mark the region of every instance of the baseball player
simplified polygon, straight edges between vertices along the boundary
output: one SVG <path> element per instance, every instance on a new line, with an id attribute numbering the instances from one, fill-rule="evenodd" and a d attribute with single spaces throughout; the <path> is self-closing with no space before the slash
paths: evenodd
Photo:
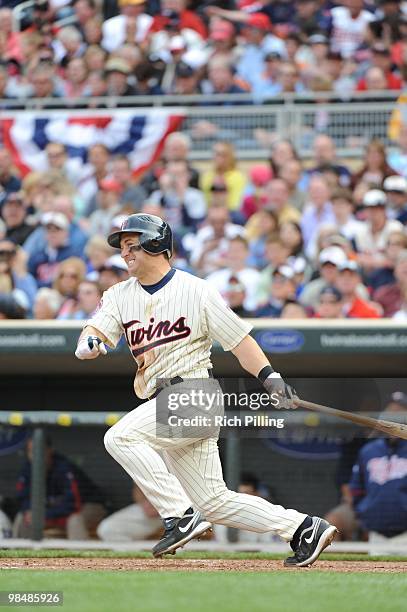
<path id="1" fill-rule="evenodd" d="M 171 267 L 172 233 L 168 224 L 159 217 L 140 213 L 130 215 L 119 230 L 108 236 L 108 243 L 119 250 L 127 265 L 130 278 L 113 286 L 104 293 L 99 309 L 86 324 L 80 336 L 75 354 L 78 359 L 92 359 L 107 353 L 106 344 L 114 349 L 123 333 L 137 365 L 134 387 L 138 397 L 147 400 L 125 416 L 105 434 L 104 442 L 107 450 L 127 472 L 157 510 L 163 521 L 165 530 L 163 536 L 153 549 L 155 558 L 170 553 L 206 532 L 215 523 L 260 533 L 273 532 L 291 544 L 294 555 L 284 561 L 287 566 L 310 566 L 334 538 L 337 529 L 319 517 L 310 517 L 295 510 L 272 504 L 261 498 L 229 491 L 224 483 L 216 438 L 165 438 L 156 436 L 156 396 L 163 390 L 157 387 L 157 379 L 167 379 L 171 385 L 187 379 L 205 379 L 211 376 L 212 367 L 210 353 L 213 340 L 217 340 L 225 350 L 232 352 L 245 370 L 259 379 L 270 394 L 278 394 L 280 407 L 294 408 L 294 392 L 272 368 L 260 347 L 249 334 L 251 326 L 228 308 L 219 293 L 204 280 Z"/>

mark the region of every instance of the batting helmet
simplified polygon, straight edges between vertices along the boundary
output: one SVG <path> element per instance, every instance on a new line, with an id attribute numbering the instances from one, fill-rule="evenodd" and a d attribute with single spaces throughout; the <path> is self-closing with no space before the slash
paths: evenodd
<path id="1" fill-rule="evenodd" d="M 109 245 L 115 248 L 120 248 L 120 241 L 122 236 L 127 233 L 138 233 L 141 246 L 143 250 L 152 255 L 158 255 L 166 252 L 170 259 L 173 249 L 173 245 L 172 232 L 170 226 L 158 216 L 140 213 L 130 215 L 123 223 L 121 229 L 109 235 L 108 240 Z"/>

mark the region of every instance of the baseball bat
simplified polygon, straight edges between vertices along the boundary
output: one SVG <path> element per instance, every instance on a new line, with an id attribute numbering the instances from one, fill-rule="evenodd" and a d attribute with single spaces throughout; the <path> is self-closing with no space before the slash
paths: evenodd
<path id="1" fill-rule="evenodd" d="M 307 401 L 306 401 L 299 398 L 293 401 L 299 407 L 318 412 L 331 416 L 337 417 L 348 420 L 358 425 L 372 428 L 390 435 L 398 437 L 407 440 L 407 425 L 373 418 L 337 409 Z"/>

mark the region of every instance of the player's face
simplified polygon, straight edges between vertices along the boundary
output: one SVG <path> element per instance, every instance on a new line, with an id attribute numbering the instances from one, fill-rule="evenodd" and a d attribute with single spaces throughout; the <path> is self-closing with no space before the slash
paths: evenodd
<path id="1" fill-rule="evenodd" d="M 145 267 L 147 254 L 141 249 L 138 233 L 128 234 L 121 238 L 121 255 L 128 267 L 129 276 L 138 276 Z"/>

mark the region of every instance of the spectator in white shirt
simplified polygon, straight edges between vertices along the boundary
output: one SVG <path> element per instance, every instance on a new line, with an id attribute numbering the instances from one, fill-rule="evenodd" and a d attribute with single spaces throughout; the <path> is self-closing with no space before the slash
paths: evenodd
<path id="1" fill-rule="evenodd" d="M 229 281 L 232 276 L 237 278 L 240 283 L 245 287 L 245 299 L 243 303 L 244 308 L 248 311 L 254 310 L 257 306 L 257 289 L 260 279 L 260 275 L 258 271 L 247 266 L 247 261 L 249 254 L 248 242 L 242 236 L 237 236 L 229 241 L 229 246 L 225 260 L 226 267 L 211 273 L 206 280 L 216 288 L 225 299 Z"/>
<path id="2" fill-rule="evenodd" d="M 363 42 L 367 24 L 375 19 L 373 14 L 363 9 L 364 4 L 364 0 L 346 0 L 331 10 L 332 23 L 331 42 L 331 48 L 333 52 L 338 52 L 346 59 L 351 58 L 358 48 Z"/>
<path id="3" fill-rule="evenodd" d="M 145 7 L 145 0 L 118 0 L 120 14 L 107 20 L 103 25 L 103 36 L 102 45 L 109 53 L 121 47 L 126 41 L 130 43 L 130 37 L 134 42 L 139 44 L 143 42 L 151 25 L 153 20 L 151 16 L 144 13 Z"/>

